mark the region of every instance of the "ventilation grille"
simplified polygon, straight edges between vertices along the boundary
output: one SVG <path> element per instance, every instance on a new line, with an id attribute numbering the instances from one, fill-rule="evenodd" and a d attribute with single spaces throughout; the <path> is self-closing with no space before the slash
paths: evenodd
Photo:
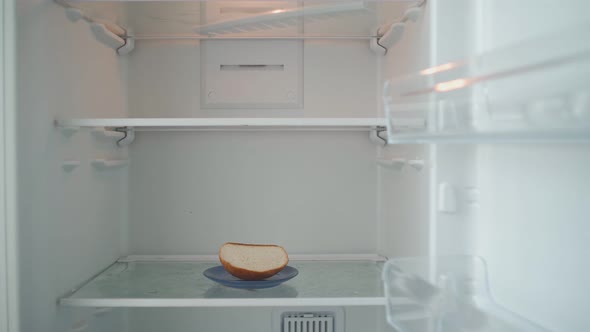
<path id="1" fill-rule="evenodd" d="M 287 313 L 283 315 L 282 324 L 282 332 L 334 332 L 334 316 L 330 313 Z"/>

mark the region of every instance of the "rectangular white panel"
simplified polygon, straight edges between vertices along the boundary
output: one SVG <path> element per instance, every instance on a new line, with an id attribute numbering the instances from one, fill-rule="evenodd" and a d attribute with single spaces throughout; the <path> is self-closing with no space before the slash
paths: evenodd
<path id="1" fill-rule="evenodd" d="M 301 41 L 286 40 L 244 41 L 233 40 L 231 41 L 206 41 L 202 43 L 201 56 L 202 79 L 201 86 L 201 107 L 206 108 L 299 108 L 303 106 L 302 78 L 303 46 Z"/>

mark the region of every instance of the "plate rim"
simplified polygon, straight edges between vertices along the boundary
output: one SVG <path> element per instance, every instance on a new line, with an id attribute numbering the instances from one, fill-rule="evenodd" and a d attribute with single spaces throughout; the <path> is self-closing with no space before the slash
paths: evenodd
<path id="1" fill-rule="evenodd" d="M 279 273 L 288 267 L 292 270 L 293 275 L 283 279 L 275 280 L 261 279 L 263 280 L 244 280 L 240 279 L 234 280 L 224 280 L 218 279 L 207 274 L 210 270 L 222 268 L 228 275 L 232 276 L 221 264 L 205 269 L 202 273 L 206 278 L 217 283 L 225 286 L 234 285 L 245 286 L 249 285 L 253 288 L 268 288 L 272 287 L 277 286 L 294 278 L 299 274 L 299 270 L 292 266 L 288 265 L 282 270 L 277 273 Z M 269 287 L 259 287 L 261 286 L 271 286 Z"/>

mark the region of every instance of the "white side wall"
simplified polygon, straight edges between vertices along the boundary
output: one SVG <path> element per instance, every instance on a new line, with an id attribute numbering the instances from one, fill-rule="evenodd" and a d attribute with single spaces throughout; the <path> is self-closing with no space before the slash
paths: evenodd
<path id="1" fill-rule="evenodd" d="M 127 176 L 125 170 L 98 173 L 88 163 L 95 157 L 125 157 L 126 149 L 117 149 L 112 142 L 97 142 L 85 131 L 68 138 L 54 128 L 53 121 L 56 116 L 85 117 L 122 117 L 126 115 L 125 87 L 123 64 L 113 51 L 96 42 L 86 24 L 68 22 L 61 7 L 48 0 L 19 1 L 17 10 L 18 30 L 18 126 L 19 206 L 21 309 L 21 331 L 63 331 L 69 329 L 67 320 L 75 316 L 64 316 L 66 320 L 60 321 L 56 301 L 62 295 L 113 262 L 124 251 L 121 237 L 127 202 L 126 186 Z M 81 161 L 81 166 L 70 173 L 64 172 L 61 167 L 62 162 L 69 159 Z"/>
<path id="2" fill-rule="evenodd" d="M 130 190 L 130 254 L 213 254 L 226 241 L 279 243 L 291 253 L 368 253 L 376 251 L 376 185 L 375 150 L 366 133 L 308 132 L 169 132 L 165 133 L 139 133 L 131 149 Z M 199 94 L 200 78 L 199 44 L 194 42 L 140 42 L 129 58 L 129 110 L 133 117 L 267 117 L 279 116 L 302 117 L 374 117 L 376 113 L 376 57 L 370 52 L 366 41 L 337 42 L 317 41 L 304 44 L 304 108 L 293 110 L 200 110 Z"/>
<path id="3" fill-rule="evenodd" d="M 16 101 L 16 29 L 15 1 L 4 1 L 0 7 L 0 50 L 0 75 L 2 79 L 0 83 L 0 300 L 0 332 L 19 331 L 19 298 L 18 290 L 19 276 L 18 261 L 17 210 L 16 151 L 16 137 L 15 118 L 17 113 Z"/>

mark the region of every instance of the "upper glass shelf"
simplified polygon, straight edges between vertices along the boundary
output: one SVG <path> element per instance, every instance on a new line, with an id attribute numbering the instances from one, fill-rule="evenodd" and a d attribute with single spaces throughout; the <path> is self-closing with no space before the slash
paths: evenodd
<path id="1" fill-rule="evenodd" d="M 79 9 L 85 16 L 93 21 L 122 26 L 134 39 L 181 38 L 224 38 L 277 37 L 360 38 L 373 38 L 376 34 L 376 28 L 383 23 L 390 23 L 397 18 L 409 7 L 421 3 L 423 0 L 353 1 L 349 0 L 337 1 L 249 1 L 228 1 L 126 0 L 54 0 L 63 7 Z M 383 13 L 391 13 L 392 17 L 385 17 Z"/>
<path id="2" fill-rule="evenodd" d="M 152 262 L 149 258 L 137 259 L 127 259 L 116 263 L 68 296 L 60 299 L 59 304 L 67 306 L 90 307 L 228 307 L 251 306 L 308 306 L 339 305 L 372 306 L 385 304 L 381 280 L 383 258 L 378 256 L 370 257 L 353 256 L 336 259 L 324 258 L 312 261 L 313 257 L 297 260 L 293 259 L 288 263 L 299 270 L 298 276 L 279 286 L 273 288 L 257 290 L 234 289 L 219 285 L 203 276 L 203 270 L 220 264 L 212 259 L 205 261 L 155 258 Z"/>
<path id="3" fill-rule="evenodd" d="M 433 143 L 456 142 L 466 143 L 491 142 L 559 142 L 563 141 L 590 142 L 590 51 L 590 45 L 587 41 L 587 33 L 590 29 L 590 25 L 583 25 L 485 53 L 469 58 L 435 66 L 405 77 L 395 78 L 386 83 L 384 91 L 384 103 L 388 120 L 389 136 L 390 143 Z M 408 117 L 421 117 L 427 119 L 428 126 L 422 129 L 400 131 L 396 129 L 396 123 Z"/>

